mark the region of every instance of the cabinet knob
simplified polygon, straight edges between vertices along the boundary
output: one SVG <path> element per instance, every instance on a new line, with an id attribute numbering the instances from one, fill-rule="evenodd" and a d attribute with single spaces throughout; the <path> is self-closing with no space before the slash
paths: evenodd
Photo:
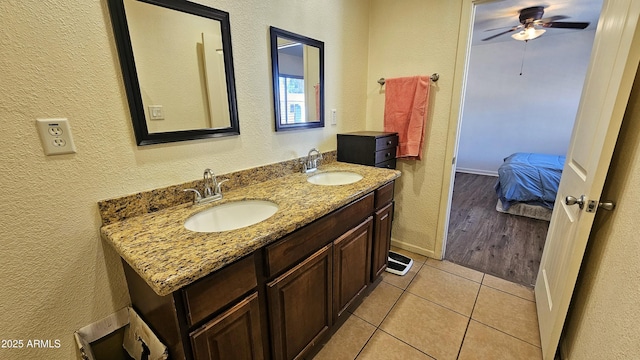
<path id="1" fill-rule="evenodd" d="M 391 156 L 391 153 L 386 153 L 385 157 L 387 157 L 387 158 Z"/>
<path id="2" fill-rule="evenodd" d="M 392 143 L 391 139 L 390 141 L 389 139 L 387 142 L 387 145 L 391 145 Z"/>

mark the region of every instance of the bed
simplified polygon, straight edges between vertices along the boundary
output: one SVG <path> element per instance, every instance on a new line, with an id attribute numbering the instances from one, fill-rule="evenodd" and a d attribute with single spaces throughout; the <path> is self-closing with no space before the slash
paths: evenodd
<path id="1" fill-rule="evenodd" d="M 499 177 L 495 189 L 498 196 L 497 211 L 544 220 L 550 220 L 551 212 L 553 208 L 565 160 L 565 156 L 530 153 L 514 153 L 506 158 L 498 170 Z"/>

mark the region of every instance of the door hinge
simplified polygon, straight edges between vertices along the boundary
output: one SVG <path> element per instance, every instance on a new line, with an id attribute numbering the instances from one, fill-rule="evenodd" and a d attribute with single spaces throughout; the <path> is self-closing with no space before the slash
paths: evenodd
<path id="1" fill-rule="evenodd" d="M 455 165 L 456 161 L 456 157 L 453 157 L 452 161 L 452 165 Z"/>

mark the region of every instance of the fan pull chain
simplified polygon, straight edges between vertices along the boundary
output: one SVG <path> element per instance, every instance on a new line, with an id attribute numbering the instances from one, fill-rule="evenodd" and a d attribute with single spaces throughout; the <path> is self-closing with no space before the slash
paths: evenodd
<path id="1" fill-rule="evenodd" d="M 523 72 L 524 58 L 525 60 L 526 51 L 528 40 L 525 40 L 523 55 L 521 65 L 521 67 L 520 74 L 518 75 L 522 76 Z"/>

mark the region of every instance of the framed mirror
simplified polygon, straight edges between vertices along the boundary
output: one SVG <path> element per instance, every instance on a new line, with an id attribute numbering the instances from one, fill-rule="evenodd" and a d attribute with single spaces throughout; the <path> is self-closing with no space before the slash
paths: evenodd
<path id="1" fill-rule="evenodd" d="M 144 145 L 234 135 L 239 135 L 239 129 L 229 19 L 229 13 L 187 1 L 179 0 L 108 0 L 109 8 L 137 144 Z"/>
<path id="2" fill-rule="evenodd" d="M 324 46 L 323 42 L 270 26 L 271 54 L 275 117 L 275 127 L 276 131 L 324 127 Z"/>

